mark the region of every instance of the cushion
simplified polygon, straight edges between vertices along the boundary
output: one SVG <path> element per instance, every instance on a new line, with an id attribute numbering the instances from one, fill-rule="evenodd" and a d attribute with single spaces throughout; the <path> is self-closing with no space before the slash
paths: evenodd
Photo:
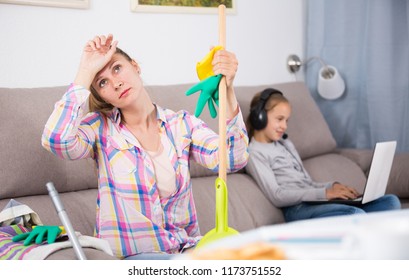
<path id="1" fill-rule="evenodd" d="M 372 159 L 373 154 L 373 150 L 369 149 L 364 149 L 344 148 L 339 148 L 341 149 L 337 149 L 337 152 L 342 155 L 350 159 L 359 165 L 366 175 L 368 175 Z"/>
<path id="2" fill-rule="evenodd" d="M 355 188 L 359 191 L 362 192 L 366 182 L 366 178 L 365 175 L 359 166 L 351 160 L 338 154 L 332 153 L 311 158 L 303 161 L 305 168 L 312 178 L 314 180 L 318 182 L 323 182 L 336 181 L 341 183 Z"/>
<path id="3" fill-rule="evenodd" d="M 284 219 L 281 210 L 273 206 L 269 200 L 264 196 L 252 178 L 246 174 L 239 173 L 229 175 L 226 182 L 228 191 L 228 225 L 233 228 L 241 232 L 262 226 L 279 223 L 283 223 Z M 215 227 L 215 184 L 216 176 L 195 178 L 192 180 L 195 203 L 198 214 L 198 219 L 201 232 L 203 235 Z M 253 204 L 257 200 L 257 207 Z"/>
<path id="4" fill-rule="evenodd" d="M 78 231 L 85 235 L 93 236 L 96 217 L 97 189 L 91 189 L 87 190 L 73 192 L 60 193 L 60 197 L 68 216 L 69 216 L 73 227 L 75 231 Z M 63 225 L 56 211 L 52 201 L 49 195 L 37 195 L 17 198 L 19 202 L 28 206 L 36 213 L 37 213 L 43 224 L 48 225 Z M 0 200 L 0 209 L 3 209 L 9 201 L 9 199 Z"/>
<path id="5" fill-rule="evenodd" d="M 41 145 L 41 136 L 46 122 L 53 109 L 55 102 L 61 98 L 67 88 L 63 87 L 15 89 L 0 88 L 0 103 L 3 107 L 0 111 L 0 119 L 5 120 L 0 127 L 0 146 L 0 180 L 2 184 L 0 191 L 0 198 L 15 198 L 28 195 L 47 194 L 45 184 L 50 181 L 54 182 L 58 190 L 62 192 L 79 190 L 97 187 L 95 168 L 92 160 L 71 161 L 60 159 L 44 149 Z"/>
<path id="6" fill-rule="evenodd" d="M 397 195 L 401 198 L 409 198 L 409 178 L 408 174 L 409 168 L 409 153 L 399 153 L 395 155 L 395 157 L 392 166 L 387 188 L 386 193 L 392 193 Z"/>
<path id="7" fill-rule="evenodd" d="M 387 188 L 386 193 L 396 194 L 401 198 L 409 198 L 409 177 L 407 172 L 409 169 L 409 153 L 397 153 L 395 155 L 390 174 Z M 349 149 L 339 149 L 340 154 L 347 157 L 357 163 L 365 173 L 367 176 L 368 174 L 373 154 L 373 150 Z"/>

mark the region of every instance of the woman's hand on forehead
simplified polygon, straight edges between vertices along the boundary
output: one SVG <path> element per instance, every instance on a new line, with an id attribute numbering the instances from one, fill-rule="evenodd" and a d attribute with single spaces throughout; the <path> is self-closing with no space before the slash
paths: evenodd
<path id="1" fill-rule="evenodd" d="M 95 36 L 94 39 L 87 42 L 87 47 L 88 47 L 95 51 L 100 50 L 105 51 L 109 51 L 109 49 L 111 49 L 113 41 L 113 35 L 111 34 L 106 35 L 108 36 L 103 35 L 99 36 Z"/>
<path id="2" fill-rule="evenodd" d="M 112 33 L 107 35 L 108 36 L 103 35 L 99 36 L 95 36 L 93 39 L 88 41 L 83 49 L 83 53 L 81 58 L 80 65 L 75 81 L 76 83 L 88 88 L 91 84 L 97 74 L 100 70 L 104 68 L 111 59 L 116 50 L 118 42 L 114 41 Z"/>

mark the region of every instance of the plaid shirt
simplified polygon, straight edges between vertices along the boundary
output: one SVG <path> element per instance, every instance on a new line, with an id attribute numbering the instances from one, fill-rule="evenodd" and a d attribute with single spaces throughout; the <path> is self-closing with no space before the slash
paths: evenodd
<path id="1" fill-rule="evenodd" d="M 218 168 L 218 134 L 209 129 L 205 123 L 184 111 L 175 112 L 156 106 L 158 125 L 160 129 L 161 141 L 175 171 L 177 191 L 171 197 L 160 198 L 155 178 L 153 163 L 138 141 L 122 123 L 119 110 L 115 109 L 106 117 L 96 112 L 88 113 L 88 101 L 89 91 L 79 86 L 71 85 L 61 100 L 56 103 L 55 108 L 46 124 L 42 138 L 42 145 L 57 156 L 70 160 L 91 157 L 96 161 L 98 170 L 98 191 L 96 224 L 95 233 L 97 237 L 107 240 L 116 256 L 123 257 L 145 252 L 159 252 L 176 253 L 185 248 L 194 246 L 200 238 L 200 234 L 192 192 L 189 168 L 189 158 L 216 172 Z M 228 161 L 227 168 L 230 173 L 245 167 L 248 157 L 248 138 L 241 112 L 237 116 L 227 122 Z"/>

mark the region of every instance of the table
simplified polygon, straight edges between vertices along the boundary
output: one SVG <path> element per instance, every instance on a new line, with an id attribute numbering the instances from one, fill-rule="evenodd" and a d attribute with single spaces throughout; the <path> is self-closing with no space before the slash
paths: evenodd
<path id="1" fill-rule="evenodd" d="M 323 218 L 306 220 L 262 227 L 233 236 L 219 240 L 206 246 L 203 250 L 209 250 L 222 247 L 229 248 L 236 248 L 250 243 L 262 241 L 276 244 L 284 249 L 287 258 L 292 259 L 314 260 L 318 259 L 325 260 L 383 259 L 409 259 L 409 209 L 399 210 Z"/>

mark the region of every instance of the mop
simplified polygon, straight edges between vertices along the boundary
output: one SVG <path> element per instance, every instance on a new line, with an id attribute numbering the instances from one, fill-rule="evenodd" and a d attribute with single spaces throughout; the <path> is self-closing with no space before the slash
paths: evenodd
<path id="1" fill-rule="evenodd" d="M 197 64 L 198 76 L 202 81 L 201 86 L 195 85 L 185 94 L 189 95 L 200 89 L 202 90 L 201 97 L 207 100 L 211 116 L 214 118 L 217 114 L 213 104 L 213 100 L 219 107 L 219 175 L 215 182 L 215 193 L 216 205 L 215 227 L 205 234 L 195 248 L 201 248 L 217 240 L 233 235 L 237 235 L 238 231 L 228 226 L 228 195 L 226 182 L 227 174 L 227 146 L 226 137 L 227 133 L 226 124 L 226 117 L 227 89 L 225 77 L 221 75 L 208 75 L 213 72 L 209 69 L 214 52 L 222 48 L 225 49 L 226 41 L 226 20 L 225 11 L 226 7 L 223 5 L 218 6 L 219 20 L 219 45 L 209 53 L 202 62 Z M 196 109 L 195 115 L 198 116 L 201 112 L 206 102 L 198 100 L 200 105 Z M 214 88 L 218 83 L 218 89 Z"/>

